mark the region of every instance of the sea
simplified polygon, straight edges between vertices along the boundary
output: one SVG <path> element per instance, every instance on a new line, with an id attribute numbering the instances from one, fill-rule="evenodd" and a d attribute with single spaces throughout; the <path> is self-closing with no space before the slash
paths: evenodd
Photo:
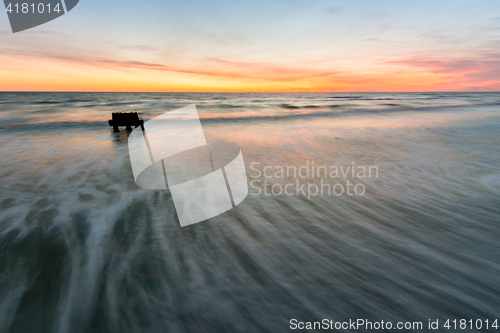
<path id="1" fill-rule="evenodd" d="M 4 92 L 0 94 L 0 332 L 203 332 L 380 331 L 496 331 L 500 324 L 500 92 L 415 93 L 51 93 Z M 138 188 L 132 172 L 125 127 L 116 134 L 107 123 L 113 112 L 135 111 L 146 121 L 167 112 L 195 104 L 207 139 L 237 144 L 241 149 L 247 175 L 249 194 L 243 202 L 219 216 L 181 228 L 170 191 Z"/>

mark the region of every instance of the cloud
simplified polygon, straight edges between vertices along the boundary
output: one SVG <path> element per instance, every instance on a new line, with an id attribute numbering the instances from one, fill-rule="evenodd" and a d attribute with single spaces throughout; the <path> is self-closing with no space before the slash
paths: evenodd
<path id="1" fill-rule="evenodd" d="M 122 46 L 118 46 L 117 49 L 126 50 L 134 50 L 150 52 L 155 52 L 160 50 L 159 48 L 147 45 L 137 44 L 139 45 Z"/>
<path id="2" fill-rule="evenodd" d="M 500 54 L 496 53 L 485 53 L 474 56 L 463 58 L 445 58 L 432 56 L 413 58 L 397 61 L 392 61 L 387 63 L 393 64 L 402 65 L 419 69 L 431 73 L 439 75 L 443 75 L 444 83 L 457 84 L 471 84 L 490 85 L 500 83 Z"/>
<path id="3" fill-rule="evenodd" d="M 267 63 L 251 62 L 241 62 L 214 58 L 202 59 L 202 64 L 196 65 L 192 65 L 187 68 L 180 66 L 169 66 L 162 64 L 137 61 L 98 60 L 95 62 L 117 68 L 131 68 L 158 71 L 174 72 L 187 74 L 202 75 L 216 77 L 256 79 L 287 82 L 291 81 L 304 80 L 313 77 L 332 77 L 341 74 L 335 71 L 313 70 L 304 67 L 280 65 Z"/>
<path id="4" fill-rule="evenodd" d="M 303 64 L 279 64 L 260 62 L 251 62 L 233 61 L 216 58 L 202 58 L 195 61 L 189 61 L 186 65 L 181 61 L 170 61 L 168 65 L 162 63 L 141 61 L 137 60 L 120 60 L 109 58 L 94 58 L 90 56 L 53 54 L 45 52 L 25 52 L 13 49 L 5 48 L 0 48 L 0 55 L 10 58 L 21 59 L 26 58 L 32 64 L 34 59 L 57 60 L 60 66 L 62 62 L 81 65 L 115 70 L 124 71 L 130 74 L 140 74 L 137 70 L 143 70 L 161 72 L 169 72 L 202 76 L 236 79 L 257 79 L 271 81 L 291 82 L 321 77 L 330 77 L 338 75 L 338 72 L 331 70 L 326 70 L 312 69 Z"/>
<path id="5" fill-rule="evenodd" d="M 333 13 L 332 14 L 341 12 L 343 8 L 338 6 L 334 7 L 332 7 L 327 9 L 328 14 L 329 13 Z"/>

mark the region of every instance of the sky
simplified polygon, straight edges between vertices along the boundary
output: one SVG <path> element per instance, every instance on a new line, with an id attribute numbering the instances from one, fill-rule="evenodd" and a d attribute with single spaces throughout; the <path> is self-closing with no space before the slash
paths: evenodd
<path id="1" fill-rule="evenodd" d="M 407 91 L 500 91 L 500 0 L 359 0 L 343 1 L 321 0 L 135 0 L 82 0 L 73 10 L 57 19 L 37 27 L 13 34 L 6 13 L 0 13 L 0 91 L 221 91 L 284 92 Z"/>

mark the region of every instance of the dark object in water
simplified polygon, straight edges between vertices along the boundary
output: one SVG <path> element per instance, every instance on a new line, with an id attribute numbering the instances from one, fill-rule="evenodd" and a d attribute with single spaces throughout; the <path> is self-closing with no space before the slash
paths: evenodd
<path id="1" fill-rule="evenodd" d="M 115 132 L 119 132 L 118 126 L 126 126 L 126 131 L 132 131 L 132 126 L 136 127 L 141 126 L 142 130 L 144 130 L 144 120 L 140 118 L 137 112 L 112 112 L 112 118 L 108 122 L 109 125 L 112 126 Z"/>

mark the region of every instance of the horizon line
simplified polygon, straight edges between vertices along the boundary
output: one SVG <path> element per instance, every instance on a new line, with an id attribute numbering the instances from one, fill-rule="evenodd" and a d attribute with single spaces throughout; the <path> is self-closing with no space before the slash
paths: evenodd
<path id="1" fill-rule="evenodd" d="M 494 90 L 484 90 L 480 91 L 474 90 L 470 91 L 468 90 L 446 91 L 54 91 L 46 90 L 48 91 L 38 90 L 29 91 L 19 90 L 3 90 L 5 91 L 0 91 L 0 93 L 264 93 L 262 94 L 269 93 L 500 93 L 500 91 Z"/>

